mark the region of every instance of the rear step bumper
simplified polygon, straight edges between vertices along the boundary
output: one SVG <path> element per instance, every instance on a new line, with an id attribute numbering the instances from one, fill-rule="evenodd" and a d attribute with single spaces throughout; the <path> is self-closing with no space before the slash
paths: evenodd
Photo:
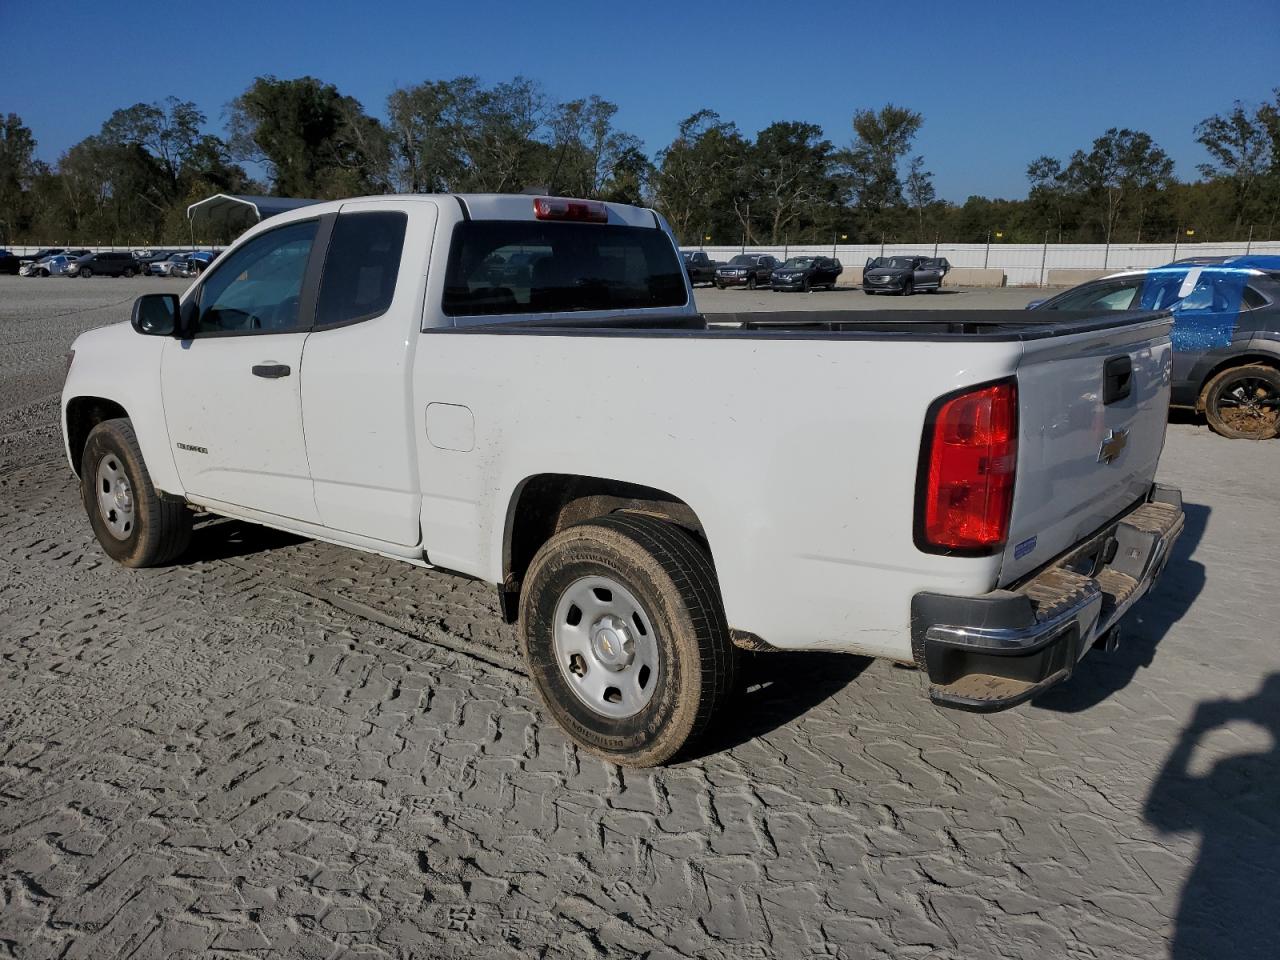
<path id="1" fill-rule="evenodd" d="M 1119 619 L 1158 579 L 1185 524 L 1180 490 L 1156 484 L 1146 500 L 1018 586 L 971 598 L 931 593 L 918 593 L 912 601 L 912 639 L 916 659 L 929 674 L 931 700 L 938 705 L 977 712 L 996 712 L 1021 703 L 1069 677 L 1075 665 L 1094 644 L 1113 642 Z"/>

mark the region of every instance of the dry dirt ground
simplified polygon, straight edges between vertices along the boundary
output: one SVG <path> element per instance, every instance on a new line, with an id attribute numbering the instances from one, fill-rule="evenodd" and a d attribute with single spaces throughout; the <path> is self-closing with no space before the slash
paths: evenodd
<path id="1" fill-rule="evenodd" d="M 1191 421 L 1171 426 L 1162 477 L 1186 492 L 1188 527 L 1162 584 L 1131 616 L 1120 653 L 1088 657 L 1069 686 L 1015 711 L 986 718 L 931 708 L 918 673 L 852 657 L 784 654 L 753 662 L 756 680 L 699 757 L 663 771 L 630 772 L 581 754 L 543 716 L 513 655 L 515 644 L 486 586 L 222 520 L 201 523 L 186 564 L 135 573 L 107 561 L 92 539 L 61 451 L 56 412 L 65 351 L 78 331 L 123 318 L 136 293 L 178 285 L 159 281 L 0 279 L 0 957 L 373 957 L 1010 958 L 1274 958 L 1280 937 L 1280 606 L 1276 586 L 1280 445 L 1222 441 Z M 938 306 L 989 304 L 964 294 L 935 298 Z M 857 294 L 832 294 L 828 302 L 880 305 Z M 1010 307 L 1034 291 L 996 293 Z M 699 290 L 704 310 L 731 308 Z"/>

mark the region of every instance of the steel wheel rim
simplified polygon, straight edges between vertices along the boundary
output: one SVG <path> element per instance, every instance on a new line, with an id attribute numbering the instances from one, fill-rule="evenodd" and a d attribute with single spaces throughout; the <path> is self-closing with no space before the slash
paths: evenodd
<path id="1" fill-rule="evenodd" d="M 659 682 L 660 670 L 657 636 L 646 610 L 629 590 L 614 580 L 601 576 L 588 576 L 572 582 L 562 594 L 554 614 L 553 653 L 564 680 L 577 698 L 595 713 L 615 720 L 635 716 L 648 705 Z"/>
<path id="2" fill-rule="evenodd" d="M 1230 426 L 1241 431 L 1256 432 L 1274 429 L 1280 421 L 1280 392 L 1268 381 L 1261 377 L 1245 376 L 1228 383 L 1220 393 L 1218 400 L 1219 416 Z"/>
<path id="3" fill-rule="evenodd" d="M 113 454 L 107 454 L 100 459 L 96 474 L 96 495 L 101 518 L 109 533 L 118 540 L 126 540 L 133 534 L 135 522 L 135 502 L 130 481 L 125 473 L 120 458 Z"/>

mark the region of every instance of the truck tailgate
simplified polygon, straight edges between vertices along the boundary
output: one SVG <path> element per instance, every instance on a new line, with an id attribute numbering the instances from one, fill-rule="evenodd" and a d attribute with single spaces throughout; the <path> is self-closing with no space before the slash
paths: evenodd
<path id="1" fill-rule="evenodd" d="M 1170 318 L 1161 315 L 1144 324 L 1120 326 L 1051 338 L 1028 340 L 1018 369 L 1019 425 L 1018 461 L 1009 537 L 998 579 L 1001 587 L 1017 581 L 1091 534 L 1145 495 L 1153 481 L 1164 442 L 1170 389 Z"/>

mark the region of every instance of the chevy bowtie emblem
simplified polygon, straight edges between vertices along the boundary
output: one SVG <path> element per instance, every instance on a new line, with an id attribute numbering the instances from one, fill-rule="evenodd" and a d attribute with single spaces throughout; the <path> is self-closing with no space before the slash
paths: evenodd
<path id="1" fill-rule="evenodd" d="M 1110 430 L 1100 445 L 1098 456 L 1098 462 L 1108 464 L 1114 462 L 1120 455 L 1127 445 L 1129 431 L 1125 429 L 1120 431 Z"/>

